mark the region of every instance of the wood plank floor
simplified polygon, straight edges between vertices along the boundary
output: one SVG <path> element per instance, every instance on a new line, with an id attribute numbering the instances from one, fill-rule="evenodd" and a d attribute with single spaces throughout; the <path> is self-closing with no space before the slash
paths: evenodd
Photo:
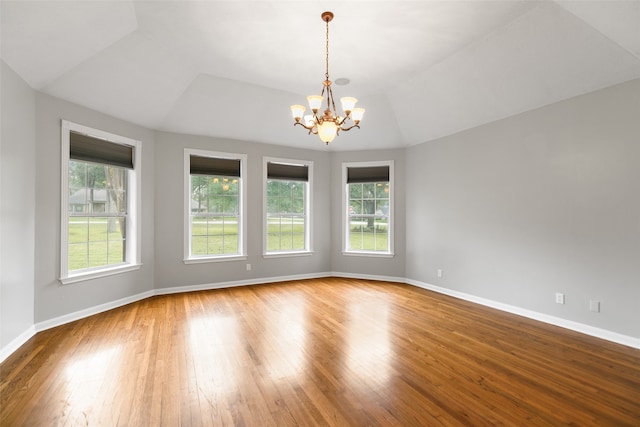
<path id="1" fill-rule="evenodd" d="M 0 366 L 0 426 L 295 426 L 350 426 L 521 425 L 640 426 L 640 351 L 402 284 L 347 279 L 329 278 L 154 297 L 37 334 Z"/>

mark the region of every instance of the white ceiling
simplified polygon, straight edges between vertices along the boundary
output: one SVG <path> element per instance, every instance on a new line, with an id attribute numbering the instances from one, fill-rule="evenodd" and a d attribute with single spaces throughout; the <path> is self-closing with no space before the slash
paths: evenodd
<path id="1" fill-rule="evenodd" d="M 640 0 L 558 1 L 503 0 L 381 1 L 72 1 L 1 1 L 1 54 L 3 60 L 36 90 L 154 129 L 318 149 L 345 150 L 392 148 L 420 143 L 595 90 L 640 77 Z M 318 138 L 293 125 L 288 106 L 295 103 L 306 104 L 305 97 L 320 91 L 324 75 L 325 26 L 319 15 L 326 9 L 336 13 L 330 25 L 330 72 L 332 80 L 342 77 L 351 79 L 349 86 L 334 86 L 335 97 L 356 96 L 366 112 L 361 129 L 342 134 L 327 149 Z"/>

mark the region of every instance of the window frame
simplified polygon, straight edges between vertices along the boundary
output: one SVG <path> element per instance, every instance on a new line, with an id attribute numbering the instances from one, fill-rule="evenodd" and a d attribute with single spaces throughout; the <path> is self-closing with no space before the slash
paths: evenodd
<path id="1" fill-rule="evenodd" d="M 141 141 L 82 125 L 66 120 L 61 120 L 61 201 L 60 254 L 60 271 L 59 280 L 63 285 L 141 269 L 141 181 L 142 167 L 141 163 L 142 147 Z M 69 203 L 70 135 L 72 131 L 115 144 L 127 146 L 133 148 L 133 169 L 128 170 L 127 177 L 127 211 L 126 228 L 127 232 L 125 241 L 126 249 L 126 259 L 123 263 L 84 269 L 77 272 L 69 272 L 68 266 Z"/>
<path id="2" fill-rule="evenodd" d="M 189 148 L 185 148 L 183 164 L 184 168 L 184 185 L 183 189 L 184 197 L 184 204 L 183 208 L 184 216 L 184 229 L 183 262 L 186 264 L 194 264 L 214 262 L 247 260 L 247 220 L 246 216 L 247 184 L 247 154 L 231 153 Z M 191 253 L 191 241 L 192 237 L 191 218 L 191 175 L 190 171 L 191 163 L 190 159 L 191 155 L 203 157 L 222 159 L 239 160 L 240 164 L 239 190 L 240 192 L 238 211 L 238 231 L 239 235 L 238 240 L 238 253 L 234 254 L 213 254 L 194 256 Z"/>
<path id="3" fill-rule="evenodd" d="M 263 157 L 263 240 L 263 258 L 272 258 L 302 256 L 308 256 L 313 254 L 313 240 L 312 225 L 313 217 L 312 213 L 313 173 L 313 166 L 314 162 L 309 160 L 290 159 L 270 157 Z M 279 251 L 268 251 L 268 219 L 267 196 L 268 164 L 269 162 L 288 165 L 301 166 L 306 166 L 308 169 L 308 180 L 306 181 L 305 202 L 305 250 Z"/>
<path id="4" fill-rule="evenodd" d="M 353 162 L 346 162 L 342 163 L 342 243 L 342 251 L 343 255 L 372 257 L 391 258 L 395 256 L 394 247 L 395 212 L 394 205 L 395 194 L 394 181 L 394 160 L 387 160 L 385 161 Z M 389 169 L 389 203 L 388 236 L 388 251 L 349 250 L 350 229 L 349 212 L 349 184 L 347 183 L 348 171 L 349 168 L 379 167 L 380 166 L 387 166 Z"/>

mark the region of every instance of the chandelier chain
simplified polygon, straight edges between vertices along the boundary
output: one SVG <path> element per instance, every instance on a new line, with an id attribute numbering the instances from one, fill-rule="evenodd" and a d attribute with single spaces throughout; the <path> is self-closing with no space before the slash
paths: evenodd
<path id="1" fill-rule="evenodd" d="M 326 75 L 326 80 L 329 80 L 329 20 L 325 20 L 326 26 L 326 70 L 325 77 Z"/>

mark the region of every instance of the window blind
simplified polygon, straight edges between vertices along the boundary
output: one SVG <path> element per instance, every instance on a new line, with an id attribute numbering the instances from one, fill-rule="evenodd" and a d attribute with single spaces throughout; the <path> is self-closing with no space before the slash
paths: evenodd
<path id="1" fill-rule="evenodd" d="M 267 164 L 267 179 L 278 179 L 294 181 L 303 181 L 308 182 L 308 165 L 298 165 L 269 162 Z"/>
<path id="2" fill-rule="evenodd" d="M 389 182 L 389 166 L 385 165 L 385 166 L 352 167 L 347 167 L 347 184 L 356 183 Z"/>
<path id="3" fill-rule="evenodd" d="M 106 164 L 133 169 L 133 147 L 128 145 L 124 145 L 107 141 L 71 131 L 70 134 L 70 159 Z"/>
<path id="4" fill-rule="evenodd" d="M 236 177 L 240 177 L 240 160 L 238 159 L 217 158 L 213 157 L 206 157 L 191 155 L 190 158 L 190 174 L 195 175 L 212 175 Z"/>

